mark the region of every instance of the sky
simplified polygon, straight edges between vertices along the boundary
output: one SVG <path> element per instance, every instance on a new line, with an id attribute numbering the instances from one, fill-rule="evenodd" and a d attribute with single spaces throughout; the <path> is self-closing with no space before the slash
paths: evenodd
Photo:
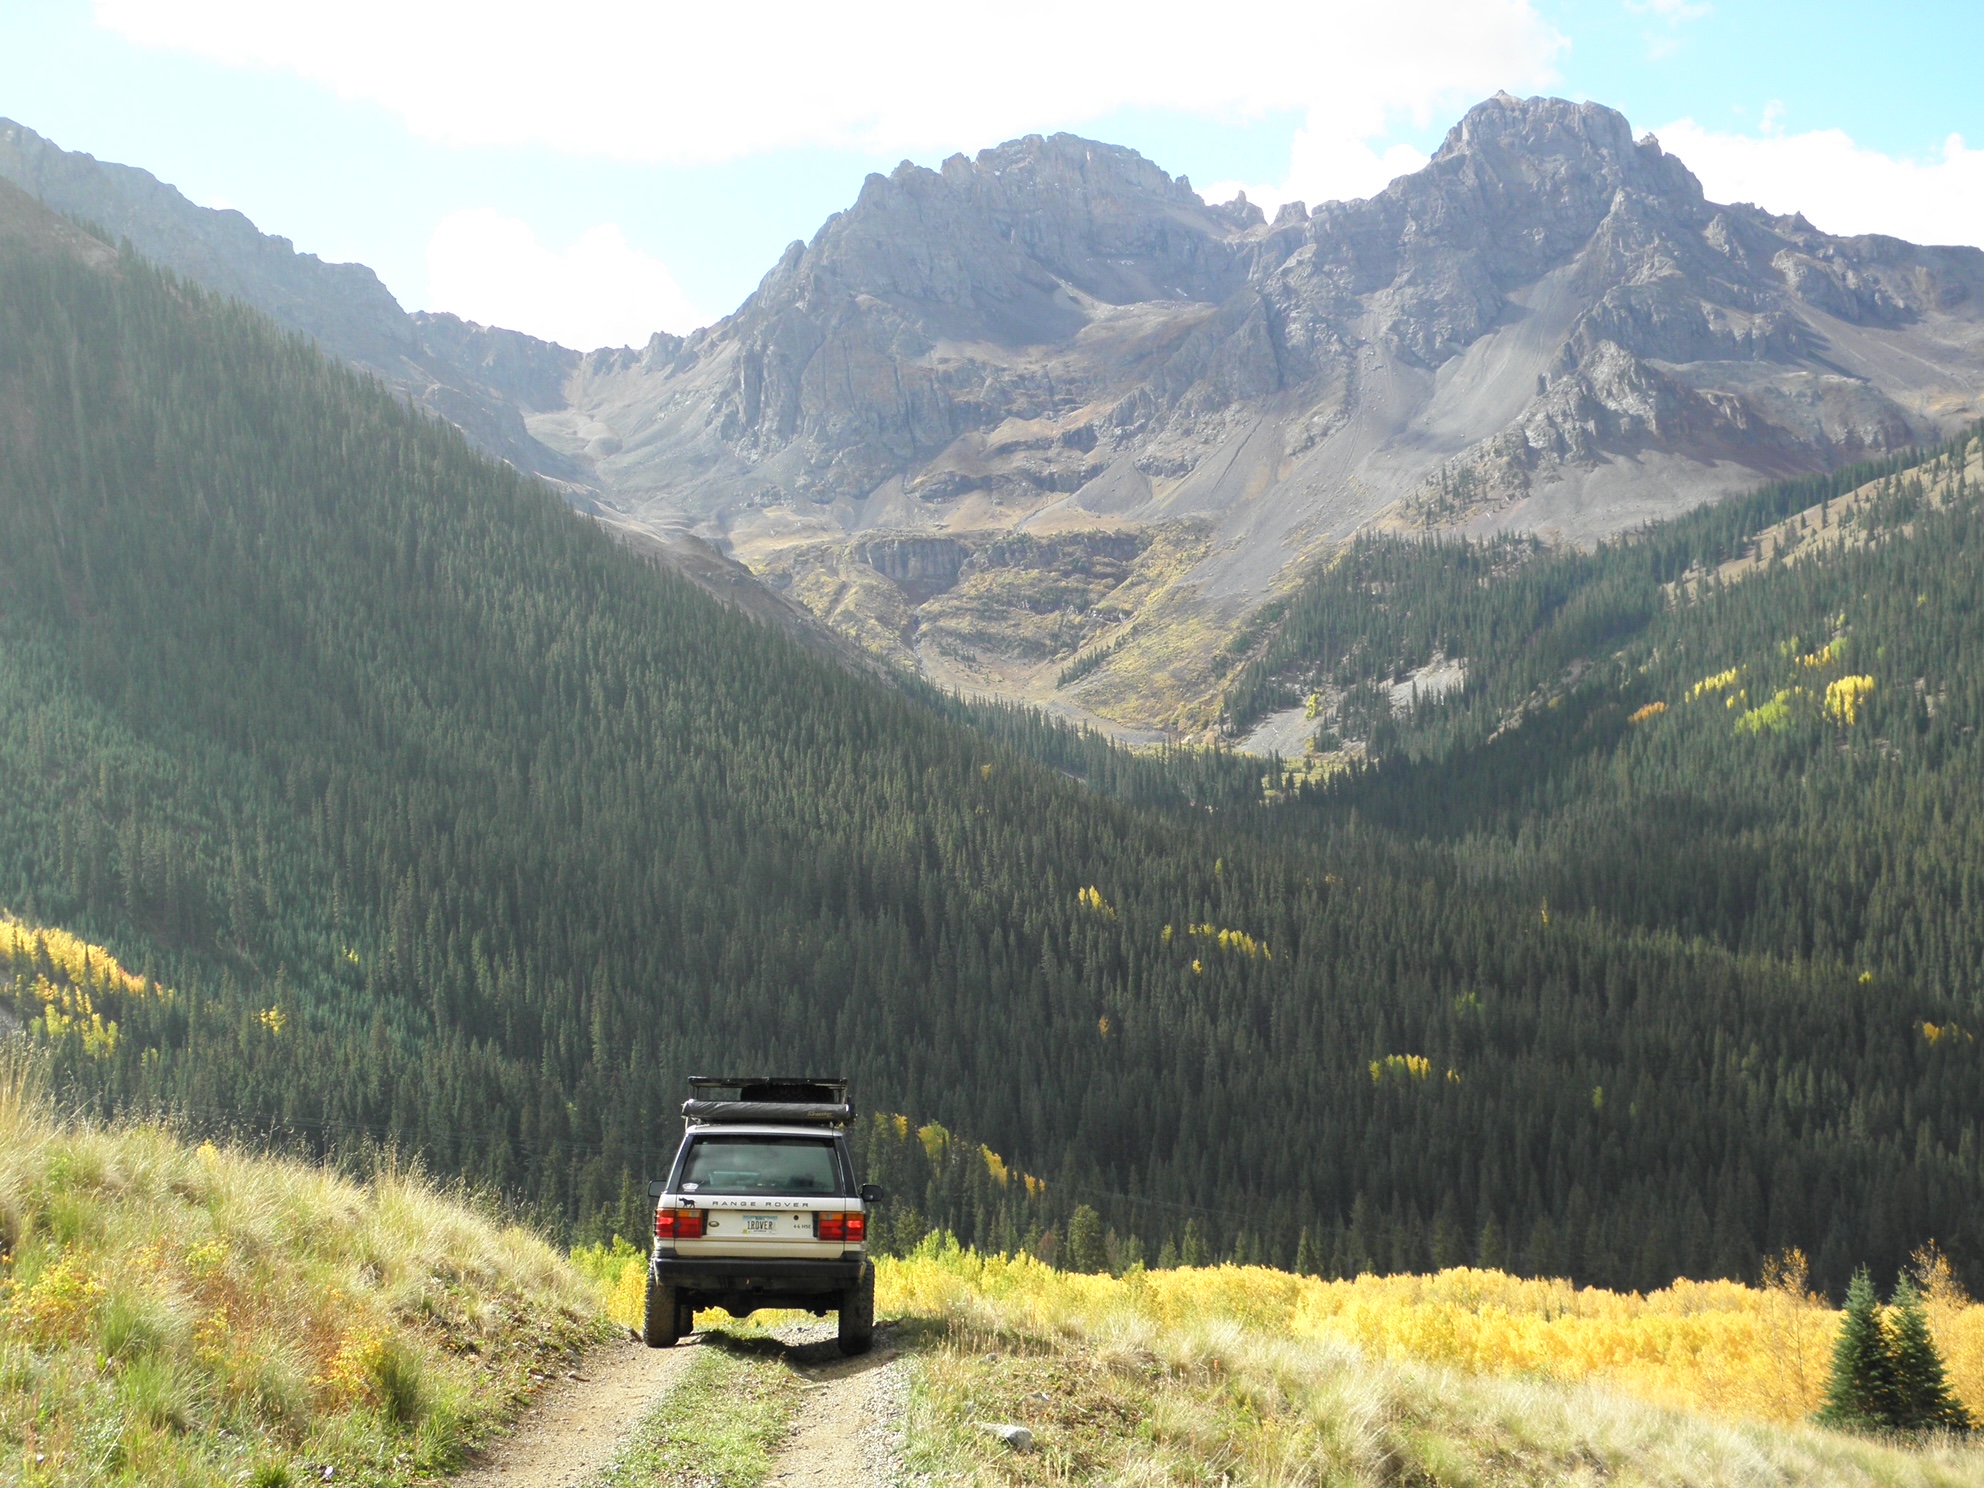
<path id="1" fill-rule="evenodd" d="M 1823 230 L 1984 245 L 1984 7 L 1967 0 L 1346 0 L 1255 0 L 1243 7 L 1066 0 L 677 3 L 654 0 L 0 0 L 0 113 L 70 149 L 146 168 L 203 205 L 234 208 L 324 259 L 369 263 L 406 308 L 445 310 L 582 347 L 643 343 L 654 329 L 681 333 L 733 311 L 785 247 L 854 199 L 866 175 L 1061 128 L 1132 147 L 1216 201 L 1243 189 L 1264 207 L 1368 195 L 1423 162 L 1467 106 L 1500 89 L 1606 103 L 1688 163 L 1713 199 L 1802 212 Z"/>

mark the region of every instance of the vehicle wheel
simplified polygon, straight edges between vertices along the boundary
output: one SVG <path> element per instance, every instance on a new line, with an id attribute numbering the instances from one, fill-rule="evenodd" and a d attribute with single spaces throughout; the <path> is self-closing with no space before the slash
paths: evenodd
<path id="1" fill-rule="evenodd" d="M 647 1285 L 643 1338 L 649 1348 L 672 1348 L 681 1336 L 680 1319 L 680 1308 L 673 1288 L 650 1279 Z"/>
<path id="2" fill-rule="evenodd" d="M 687 1337 L 695 1332 L 695 1309 L 692 1303 L 680 1300 L 676 1306 L 676 1332 L 678 1337 Z"/>
<path id="3" fill-rule="evenodd" d="M 875 1273 L 872 1263 L 865 1263 L 860 1283 L 840 1295 L 838 1311 L 838 1348 L 843 1355 L 852 1356 L 867 1352 L 871 1348 L 874 1316 L 874 1291 Z"/>

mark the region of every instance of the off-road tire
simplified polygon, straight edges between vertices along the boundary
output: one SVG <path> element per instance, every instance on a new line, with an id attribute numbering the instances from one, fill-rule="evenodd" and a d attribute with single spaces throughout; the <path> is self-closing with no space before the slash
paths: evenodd
<path id="1" fill-rule="evenodd" d="M 657 1282 L 651 1278 L 646 1289 L 643 1340 L 649 1348 L 672 1348 L 678 1341 L 683 1331 L 680 1327 L 680 1308 L 673 1288 Z"/>
<path id="2" fill-rule="evenodd" d="M 873 1333 L 875 1272 L 872 1262 L 864 1263 L 861 1280 L 857 1285 L 839 1294 L 837 1347 L 844 1356 L 854 1356 L 867 1352 L 871 1346 Z"/>

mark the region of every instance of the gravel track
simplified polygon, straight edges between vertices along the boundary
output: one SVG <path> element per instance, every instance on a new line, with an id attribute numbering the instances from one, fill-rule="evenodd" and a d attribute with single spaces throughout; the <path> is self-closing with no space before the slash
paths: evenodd
<path id="1" fill-rule="evenodd" d="M 592 1350 L 575 1370 L 547 1386 L 509 1432 L 486 1445 L 480 1460 L 449 1482 L 456 1488 L 575 1488 L 608 1465 L 625 1441 L 685 1371 L 694 1355 L 689 1346 L 658 1352 L 625 1337 Z"/>
<path id="2" fill-rule="evenodd" d="M 886 1488 L 900 1481 L 907 1376 L 885 1329 L 878 1328 L 873 1351 L 852 1359 L 841 1357 L 834 1342 L 833 1323 L 780 1328 L 775 1335 L 788 1346 L 787 1361 L 806 1382 L 806 1390 L 786 1444 L 766 1481 L 770 1488 Z"/>

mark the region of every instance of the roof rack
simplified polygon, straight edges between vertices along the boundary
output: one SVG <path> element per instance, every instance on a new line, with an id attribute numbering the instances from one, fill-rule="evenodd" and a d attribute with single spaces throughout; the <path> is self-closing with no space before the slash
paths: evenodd
<path id="1" fill-rule="evenodd" d="M 842 1077 L 812 1077 L 752 1075 L 739 1077 L 691 1076 L 689 1082 L 693 1095 L 682 1106 L 685 1125 L 746 1123 L 848 1125 L 854 1112 L 847 1100 L 848 1081 Z M 708 1090 L 736 1090 L 735 1099 L 711 1099 L 702 1094 Z"/>

